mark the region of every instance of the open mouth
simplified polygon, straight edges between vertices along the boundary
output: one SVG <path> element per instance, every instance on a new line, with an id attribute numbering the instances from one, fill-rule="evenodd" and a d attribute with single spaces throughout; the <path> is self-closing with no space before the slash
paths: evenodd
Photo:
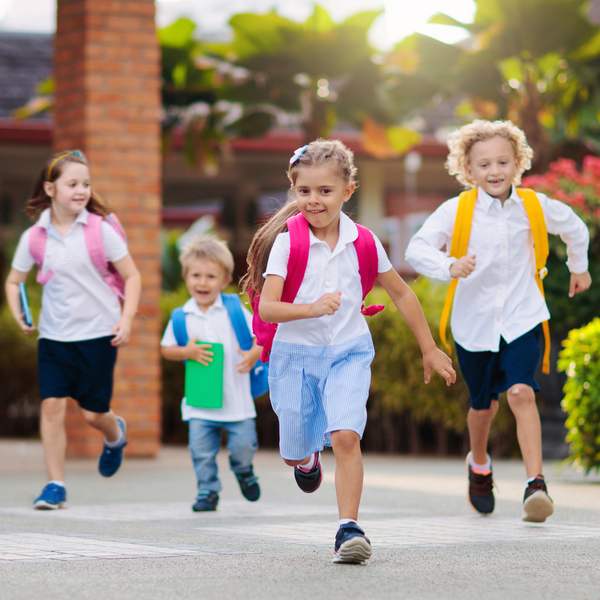
<path id="1" fill-rule="evenodd" d="M 320 214 L 326 211 L 324 210 L 326 209 L 322 209 L 318 210 L 308 210 L 307 212 L 310 214 Z"/>
<path id="2" fill-rule="evenodd" d="M 503 179 L 491 179 L 493 180 L 488 180 L 488 184 L 493 185 L 499 185 L 505 182 L 504 181 Z"/>

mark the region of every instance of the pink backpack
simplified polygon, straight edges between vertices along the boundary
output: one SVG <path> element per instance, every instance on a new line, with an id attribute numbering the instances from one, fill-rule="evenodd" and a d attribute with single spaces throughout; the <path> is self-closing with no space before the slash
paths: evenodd
<path id="1" fill-rule="evenodd" d="M 308 223 L 303 215 L 300 213 L 286 220 L 290 237 L 290 254 L 288 260 L 288 270 L 283 289 L 281 298 L 283 302 L 293 303 L 303 280 L 307 265 L 310 245 L 309 230 Z M 363 294 L 363 306 L 361 313 L 367 316 L 371 316 L 383 310 L 383 305 L 364 306 L 364 299 L 371 290 L 378 275 L 378 258 L 376 245 L 372 233 L 366 227 L 356 224 L 359 236 L 354 243 L 357 254 Z M 263 347 L 261 358 L 262 362 L 268 362 L 274 338 L 278 325 L 273 323 L 266 323 L 260 318 L 258 309 L 261 295 L 251 292 L 250 297 L 254 313 L 253 318 L 253 331 L 259 345 Z"/>
<path id="2" fill-rule="evenodd" d="M 122 300 L 124 299 L 125 282 L 115 268 L 113 264 L 108 261 L 105 254 L 101 230 L 102 222 L 106 220 L 126 243 L 127 241 L 123 227 L 113 212 L 105 218 L 89 211 L 87 223 L 84 227 L 84 235 L 87 249 L 91 260 L 113 292 Z M 46 284 L 53 275 L 51 269 L 43 274 L 43 261 L 45 254 L 47 238 L 47 230 L 36 223 L 30 230 L 29 243 L 29 250 L 31 255 L 38 267 L 37 281 L 42 285 Z"/>

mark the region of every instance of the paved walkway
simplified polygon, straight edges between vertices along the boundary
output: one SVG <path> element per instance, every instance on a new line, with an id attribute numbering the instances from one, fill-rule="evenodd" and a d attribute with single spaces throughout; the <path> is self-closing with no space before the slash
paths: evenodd
<path id="1" fill-rule="evenodd" d="M 550 463 L 544 467 L 557 510 L 546 525 L 524 524 L 520 519 L 525 474 L 519 461 L 495 461 L 497 509 L 492 517 L 482 518 L 473 513 L 467 502 L 464 461 L 368 455 L 365 459 L 365 485 L 360 522 L 373 544 L 373 558 L 364 566 L 335 565 L 330 562 L 337 521 L 331 452 L 324 455 L 325 481 L 316 495 L 304 495 L 296 488 L 291 472 L 274 452 L 259 452 L 254 466 L 263 490 L 259 503 L 248 503 L 242 498 L 223 451 L 219 458 L 224 489 L 217 513 L 195 514 L 189 509 L 195 495 L 195 483 L 186 448 L 165 448 L 157 460 L 127 460 L 119 473 L 108 481 L 97 474 L 95 461 L 75 460 L 68 462 L 68 509 L 48 512 L 32 511 L 31 503 L 44 484 L 41 447 L 35 442 L 0 441 L 0 599 L 62 598 L 216 599 L 327 598 L 504 599 L 514 597 L 600 600 L 600 476 L 585 477 L 569 468 L 562 470 Z"/>

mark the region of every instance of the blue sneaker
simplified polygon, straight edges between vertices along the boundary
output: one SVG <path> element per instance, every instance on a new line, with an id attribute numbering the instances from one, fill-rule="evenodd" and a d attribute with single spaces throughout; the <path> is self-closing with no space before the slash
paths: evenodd
<path id="1" fill-rule="evenodd" d="M 34 509 L 41 510 L 51 510 L 61 508 L 66 508 L 66 490 L 64 486 L 61 486 L 54 483 L 48 483 L 43 489 L 41 494 L 34 502 Z"/>
<path id="2" fill-rule="evenodd" d="M 121 417 L 117 417 L 118 424 L 123 436 L 123 440 L 122 444 L 116 447 L 109 447 L 105 444 L 99 459 L 98 469 L 100 474 L 105 477 L 110 477 L 117 472 L 121 465 L 123 457 L 123 448 L 127 445 L 127 441 L 125 440 L 126 432 L 126 423 Z"/>
<path id="3" fill-rule="evenodd" d="M 348 523 L 340 526 L 336 535 L 333 563 L 342 563 L 359 564 L 370 558 L 371 554 L 371 545 L 369 539 L 365 536 L 365 532 L 355 523 Z"/>
<path id="4" fill-rule="evenodd" d="M 192 507 L 193 512 L 205 512 L 216 511 L 219 500 L 219 495 L 215 492 L 203 492 L 199 493 L 195 503 Z"/>
<path id="5" fill-rule="evenodd" d="M 248 501 L 253 502 L 257 501 L 260 497 L 260 487 L 258 483 L 258 478 L 254 475 L 252 465 L 245 472 L 236 472 L 235 475 L 238 481 L 242 494 Z"/>

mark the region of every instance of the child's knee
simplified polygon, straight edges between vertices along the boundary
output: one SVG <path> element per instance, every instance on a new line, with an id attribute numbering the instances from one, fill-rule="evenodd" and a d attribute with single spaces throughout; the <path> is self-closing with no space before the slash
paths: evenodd
<path id="1" fill-rule="evenodd" d="M 351 430 L 340 430 L 338 431 L 331 432 L 331 442 L 334 452 L 339 453 L 349 453 L 358 450 L 360 451 L 360 438 L 358 434 Z"/>
<path id="2" fill-rule="evenodd" d="M 483 425 L 489 425 L 493 420 L 498 410 L 499 405 L 498 401 L 493 400 L 489 408 L 485 409 L 477 410 L 473 408 L 470 409 L 469 414 L 470 418 Z"/>
<path id="3" fill-rule="evenodd" d="M 536 404 L 535 395 L 534 391 L 532 387 L 524 384 L 515 384 L 508 390 L 507 394 L 508 402 L 512 410 L 530 406 Z"/>
<path id="4" fill-rule="evenodd" d="M 306 461 L 306 457 L 305 459 L 297 460 L 293 460 L 283 459 L 284 462 L 287 466 L 294 467 L 304 463 Z"/>
<path id="5" fill-rule="evenodd" d="M 40 411 L 43 419 L 49 420 L 64 419 L 66 412 L 66 398 L 46 398 L 41 403 Z"/>

